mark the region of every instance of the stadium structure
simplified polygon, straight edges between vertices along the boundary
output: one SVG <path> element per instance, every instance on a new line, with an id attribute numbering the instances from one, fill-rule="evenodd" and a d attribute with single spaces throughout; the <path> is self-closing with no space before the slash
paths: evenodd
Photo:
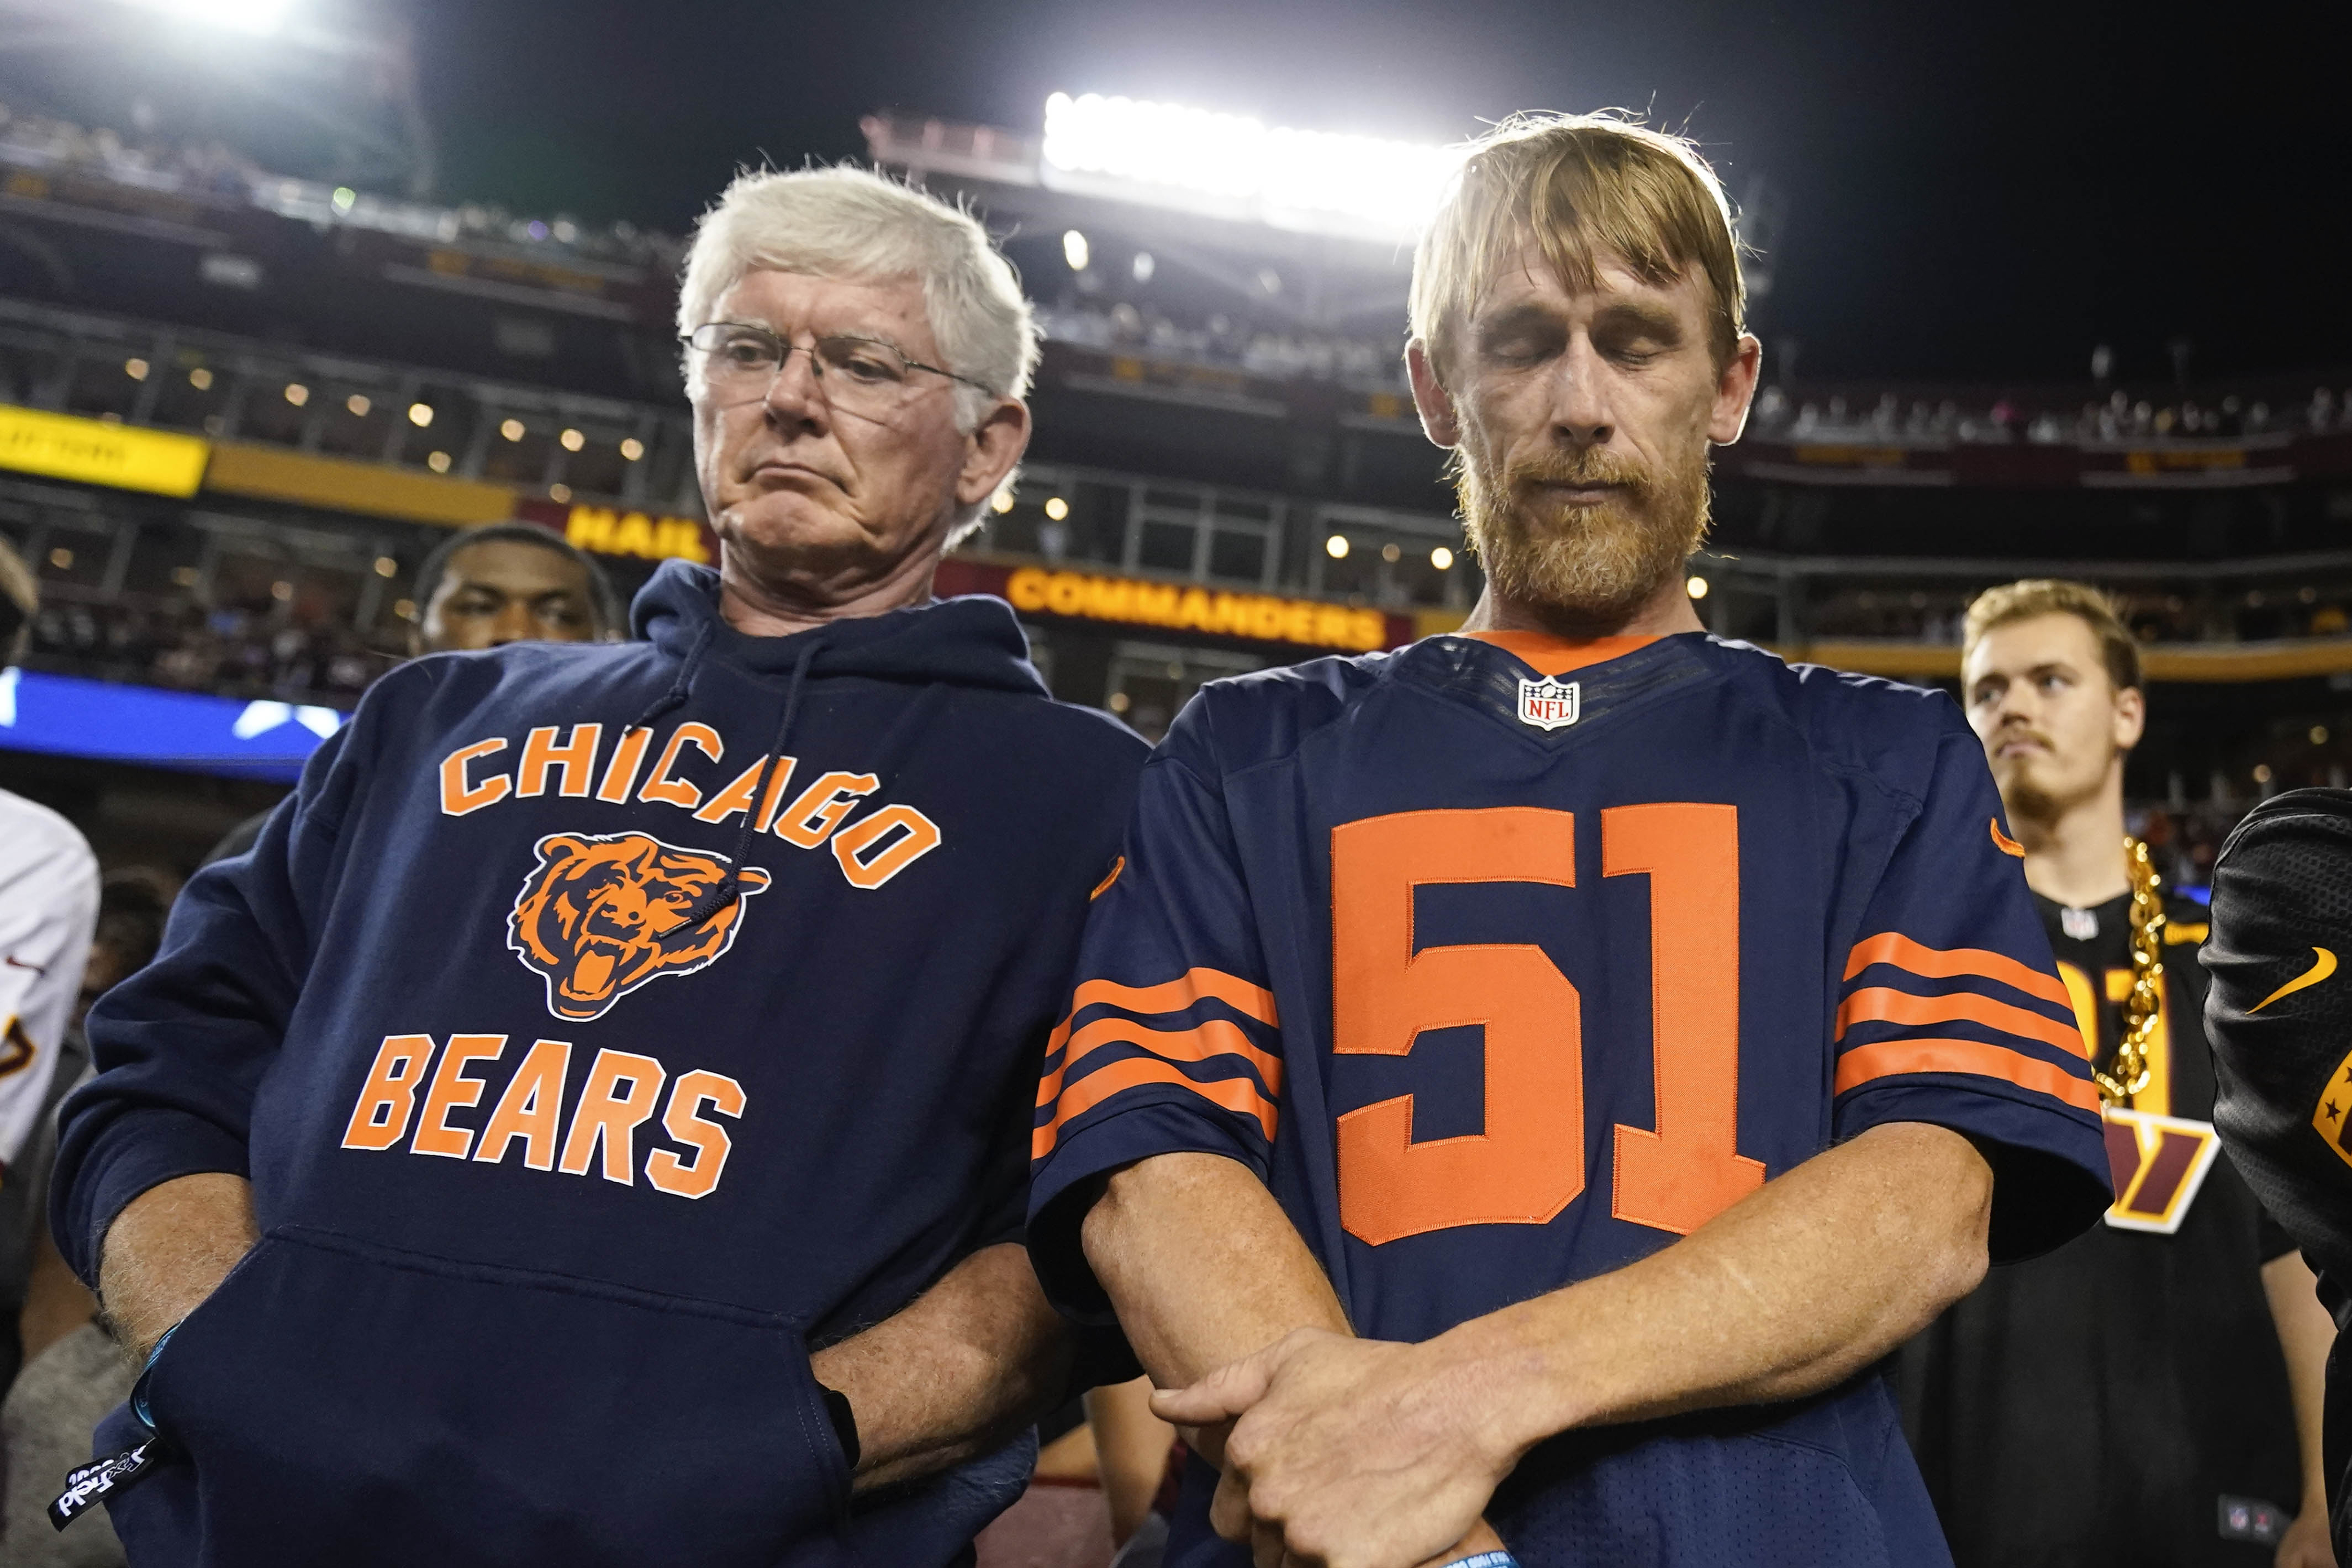
<path id="1" fill-rule="evenodd" d="M 670 236 L 427 200 L 431 150 L 407 107 L 398 42 L 294 38 L 379 89 L 340 94 L 312 163 L 264 161 L 276 142 L 72 84 L 76 73 L 0 74 L 0 530 L 39 571 L 45 600 L 31 656 L 0 679 L 0 783 L 67 810 L 108 858 L 189 867 L 223 827 L 274 796 L 404 645 L 415 566 L 450 528 L 514 518 L 542 525 L 604 556 L 626 590 L 667 557 L 716 557 L 697 493 L 671 317 L 681 244 Z M 1035 128 L 1008 131 L 882 111 L 863 123 L 871 161 L 979 211 L 1018 264 L 1047 333 L 1028 464 L 942 574 L 940 591 L 1001 594 L 1021 612 L 1053 689 L 1156 735 L 1203 680 L 1308 658 L 1390 647 L 1458 625 L 1479 588 L 1439 458 L 1416 425 L 1400 365 L 1412 218 L 1444 175 L 1443 151 L 1298 132 L 1164 106 L 1056 94 Z M 1769 375 L 1747 438 L 1717 455 L 1714 536 L 1688 586 L 1710 628 L 1797 658 L 1909 680 L 1955 682 L 1959 611 L 1979 588 L 2021 574 L 2086 576 L 2117 592 L 2146 644 L 2156 719 L 2128 783 L 2177 879 L 2195 885 L 2220 834 L 2252 797 L 2303 783 L 2344 783 L 2352 743 L 2352 372 L 2193 386 L 1834 385 L 1780 378 Z M 60 50 L 99 49 L 86 21 L 57 22 Z"/>

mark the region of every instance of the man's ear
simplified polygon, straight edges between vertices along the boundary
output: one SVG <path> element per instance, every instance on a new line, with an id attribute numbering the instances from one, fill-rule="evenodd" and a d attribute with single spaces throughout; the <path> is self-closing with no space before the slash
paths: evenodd
<path id="1" fill-rule="evenodd" d="M 1761 352 L 1760 341 L 1752 334 L 1742 333 L 1736 343 L 1735 352 L 1719 374 L 1707 432 L 1708 440 L 1715 445 L 1728 445 L 1739 439 L 1759 380 Z"/>
<path id="2" fill-rule="evenodd" d="M 1442 384 L 1429 355 L 1426 341 L 1415 338 L 1407 344 L 1406 362 L 1413 400 L 1425 435 L 1433 444 L 1450 450 L 1460 444 L 1461 431 L 1453 399 Z"/>
<path id="3" fill-rule="evenodd" d="M 2117 693 L 2115 700 L 2114 742 L 2119 750 L 2128 751 L 2137 746 L 2144 732 L 2147 710 L 2144 692 L 2139 688 L 2127 688 Z"/>
<path id="4" fill-rule="evenodd" d="M 969 437 L 970 445 L 954 489 L 959 507 L 975 507 L 991 498 L 1022 458 L 1031 436 L 1031 415 L 1025 404 L 1016 399 L 1002 399 L 986 412 Z"/>

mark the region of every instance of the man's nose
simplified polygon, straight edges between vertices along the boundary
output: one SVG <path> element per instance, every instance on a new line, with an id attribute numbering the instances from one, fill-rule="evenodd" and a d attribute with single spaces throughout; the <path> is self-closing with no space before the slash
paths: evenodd
<path id="1" fill-rule="evenodd" d="M 1604 367 L 1589 337 L 1580 332 L 1573 336 L 1552 377 L 1551 425 L 1557 437 L 1575 447 L 1607 446 L 1613 435 L 1613 414 L 1609 402 L 1609 387 Z"/>
<path id="2" fill-rule="evenodd" d="M 499 647 L 518 641 L 536 640 L 542 635 L 530 604 L 525 600 L 510 599 L 501 608 L 492 623 L 488 647 Z"/>
<path id="3" fill-rule="evenodd" d="M 788 346 L 762 401 L 765 416 L 779 426 L 788 428 L 822 426 L 826 408 L 824 391 L 814 350 L 797 345 Z"/>

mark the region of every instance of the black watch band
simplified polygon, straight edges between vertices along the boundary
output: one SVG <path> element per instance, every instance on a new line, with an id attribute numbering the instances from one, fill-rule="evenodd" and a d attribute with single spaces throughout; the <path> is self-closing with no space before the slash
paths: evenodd
<path id="1" fill-rule="evenodd" d="M 848 1467 L 855 1470 L 861 1452 L 854 1411 L 846 1396 L 839 1391 L 819 1384 L 819 1391 Z"/>

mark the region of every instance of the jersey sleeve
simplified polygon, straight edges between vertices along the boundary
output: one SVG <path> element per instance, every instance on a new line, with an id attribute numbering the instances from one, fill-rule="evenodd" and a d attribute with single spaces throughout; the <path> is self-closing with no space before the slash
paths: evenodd
<path id="1" fill-rule="evenodd" d="M 1970 1138 L 1995 1165 L 1990 1253 L 1994 1262 L 2033 1257 L 2088 1227 L 2112 1202 L 2097 1091 L 2078 1026 L 2021 870 L 2021 850 L 2006 834 L 2000 799 L 1973 736 L 1946 732 L 1926 799 L 1894 847 L 1843 966 L 1835 1047 L 1833 1135 L 1844 1140 L 1882 1123 L 1907 1121 L 1942 1125 Z"/>
<path id="2" fill-rule="evenodd" d="M 1283 1080 L 1278 1020 L 1222 797 L 1191 763 L 1164 747 L 1145 768 L 1123 853 L 1094 896 L 1067 1012 L 1047 1040 L 1033 1132 L 1030 1247 L 1049 1299 L 1081 1321 L 1108 1319 L 1108 1304 L 1079 1249 L 1077 1228 L 1103 1175 L 1139 1160 L 1171 1152 L 1201 1152 L 1235 1159 L 1264 1179 L 1277 1125 Z"/>

